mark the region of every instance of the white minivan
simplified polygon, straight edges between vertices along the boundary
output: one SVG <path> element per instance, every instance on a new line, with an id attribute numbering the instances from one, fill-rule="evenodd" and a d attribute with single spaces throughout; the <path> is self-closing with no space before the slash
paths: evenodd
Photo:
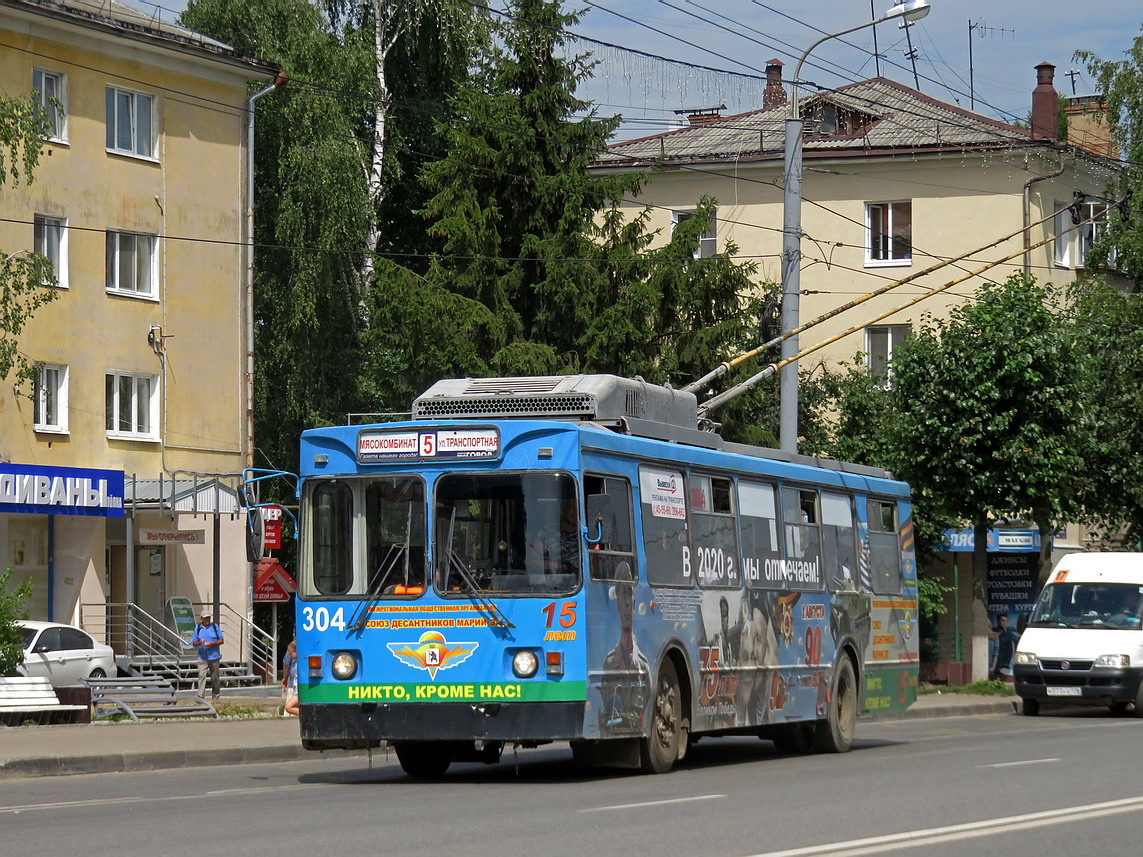
<path id="1" fill-rule="evenodd" d="M 1085 552 L 1066 555 L 1055 567 L 1018 642 L 1013 669 L 1016 693 L 1021 697 L 1023 714 L 1036 716 L 1042 703 L 1091 704 L 1107 705 L 1113 712 L 1124 713 L 1131 704 L 1137 717 L 1143 715 L 1143 553 L 1115 552 Z"/>

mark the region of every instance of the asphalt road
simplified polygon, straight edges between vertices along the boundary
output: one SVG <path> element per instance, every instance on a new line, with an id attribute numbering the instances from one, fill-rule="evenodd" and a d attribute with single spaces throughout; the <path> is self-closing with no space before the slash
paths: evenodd
<path id="1" fill-rule="evenodd" d="M 415 783 L 404 776 L 394 759 L 328 758 L 273 765 L 244 765 L 147 773 L 41 778 L 0 782 L 0 837 L 5 855 L 81 854 L 85 857 L 200 854 L 289 855 L 350 853 L 516 857 L 635 855 L 726 857 L 883 854 L 976 855 L 1137 854 L 1143 815 L 1143 720 L 1095 711 L 1033 717 L 994 715 L 861 724 L 854 752 L 841 756 L 783 757 L 758 739 L 707 739 L 698 744 L 678 771 L 666 776 L 573 770 L 566 745 L 509 753 L 498 766 L 456 765 L 440 784 Z"/>

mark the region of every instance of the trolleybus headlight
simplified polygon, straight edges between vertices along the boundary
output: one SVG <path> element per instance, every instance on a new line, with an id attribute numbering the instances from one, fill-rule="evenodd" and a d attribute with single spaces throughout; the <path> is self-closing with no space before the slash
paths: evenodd
<path id="1" fill-rule="evenodd" d="M 520 678 L 530 678 L 536 674 L 538 667 L 538 660 L 535 654 L 529 650 L 521 650 L 514 655 L 512 661 L 513 672 Z"/>
<path id="2" fill-rule="evenodd" d="M 1128 655 L 1118 654 L 1106 654 L 1100 656 L 1095 659 L 1093 666 L 1098 667 L 1124 668 L 1130 666 L 1130 659 Z"/>
<path id="3" fill-rule="evenodd" d="M 331 669 L 334 676 L 339 679 L 343 680 L 347 680 L 351 678 L 356 674 L 358 666 L 356 658 L 350 652 L 340 652 L 332 659 Z"/>
<path id="4" fill-rule="evenodd" d="M 1015 663 L 1022 665 L 1037 665 L 1037 658 L 1034 653 L 1018 651 L 1015 656 Z"/>

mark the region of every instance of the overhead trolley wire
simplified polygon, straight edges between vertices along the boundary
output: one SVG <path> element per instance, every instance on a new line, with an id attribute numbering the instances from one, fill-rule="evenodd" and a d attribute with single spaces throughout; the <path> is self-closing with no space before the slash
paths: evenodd
<path id="1" fill-rule="evenodd" d="M 948 282 L 878 315 L 860 325 L 854 326 L 792 356 L 768 365 L 750 378 L 708 399 L 699 405 L 699 422 L 708 420 L 709 413 L 727 403 L 766 379 L 776 374 L 784 367 L 808 355 L 882 320 L 886 319 L 938 294 L 942 293 L 984 272 L 1007 262 L 1029 251 L 1053 242 L 1058 236 L 1054 234 L 1038 242 Z M 925 272 L 914 275 L 823 315 L 731 361 L 726 361 L 706 376 L 684 387 L 684 391 L 695 392 L 711 381 L 725 375 L 734 367 L 767 348 L 771 348 L 824 321 L 915 278 Z M 1077 222 L 1067 232 L 1098 219 L 1098 214 Z M 974 252 L 978 252 L 1025 231 L 1021 230 Z M 1028 229 L 1041 224 L 1051 218 L 1045 218 L 1038 222 L 1030 225 Z M 930 270 L 936 270 L 945 265 L 936 265 Z"/>

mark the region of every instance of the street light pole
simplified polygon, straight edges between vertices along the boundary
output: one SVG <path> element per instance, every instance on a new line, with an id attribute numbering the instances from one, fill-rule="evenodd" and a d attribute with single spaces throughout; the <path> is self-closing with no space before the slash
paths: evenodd
<path id="1" fill-rule="evenodd" d="M 811 52 L 825 41 L 891 20 L 899 18 L 911 23 L 924 17 L 931 11 L 927 0 L 903 0 L 888 10 L 882 18 L 870 21 L 824 36 L 809 46 L 798 60 L 791 83 L 791 94 L 788 117 L 785 124 L 783 182 L 783 236 L 781 317 L 783 334 L 787 334 L 799 326 L 800 300 L 802 145 L 802 123 L 799 104 L 798 85 L 802 65 Z M 779 447 L 784 451 L 796 453 L 798 442 L 798 361 L 791 361 L 780 371 L 780 392 Z M 786 360 L 799 353 L 798 336 L 788 336 L 781 345 L 781 359 Z"/>

